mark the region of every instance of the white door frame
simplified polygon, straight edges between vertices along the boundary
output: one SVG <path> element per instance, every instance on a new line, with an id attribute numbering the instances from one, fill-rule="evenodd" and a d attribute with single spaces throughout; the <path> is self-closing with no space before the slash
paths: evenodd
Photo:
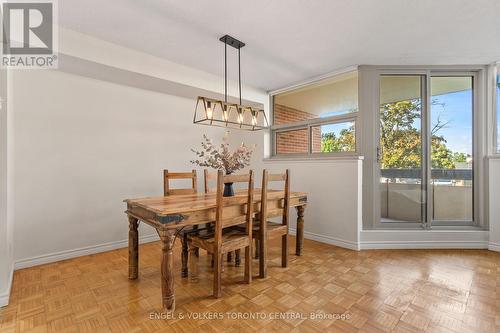
<path id="1" fill-rule="evenodd" d="M 361 151 L 365 158 L 363 173 L 363 229 L 429 229 L 475 227 L 487 227 L 484 211 L 485 207 L 484 202 L 486 197 L 484 167 L 483 161 L 486 151 L 487 134 L 486 113 L 486 86 L 485 81 L 487 66 L 481 65 L 471 66 L 359 66 L 359 104 L 360 110 L 359 125 L 362 133 L 361 138 Z M 430 91 L 426 91 L 430 86 L 430 76 L 452 76 L 469 75 L 473 76 L 473 105 L 474 111 L 473 140 L 474 168 L 473 189 L 474 207 L 473 224 L 466 226 L 462 223 L 455 223 L 449 226 L 444 226 L 416 223 L 380 223 L 380 199 L 379 192 L 380 170 L 377 164 L 376 152 L 379 141 L 379 116 L 380 94 L 379 79 L 380 75 L 406 75 L 421 75 L 426 80 L 422 86 L 422 136 L 425 146 L 426 156 L 430 156 L 430 143 L 428 139 L 428 134 L 423 132 L 430 126 L 429 107 L 430 103 Z M 426 184 L 430 184 L 430 178 L 431 164 L 429 159 L 421 161 L 426 166 L 423 170 L 424 179 Z M 432 203 L 431 193 L 424 188 L 423 201 Z M 426 221 L 431 221 L 431 207 L 426 204 Z M 424 122 L 429 124 L 424 127 Z"/>

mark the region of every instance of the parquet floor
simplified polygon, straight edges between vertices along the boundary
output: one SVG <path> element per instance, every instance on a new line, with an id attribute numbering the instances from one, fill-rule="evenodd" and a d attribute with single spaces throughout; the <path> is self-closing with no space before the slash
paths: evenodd
<path id="1" fill-rule="evenodd" d="M 17 271 L 15 273 L 10 306 L 0 309 L 0 332 L 305 332 L 500 332 L 500 254 L 484 250 L 382 250 L 357 252 L 306 240 L 302 258 L 291 255 L 289 269 L 281 268 L 278 243 L 273 243 L 270 249 L 270 258 L 275 258 L 270 265 L 268 279 L 255 279 L 251 285 L 242 284 L 243 269 L 228 265 L 223 276 L 223 298 L 216 300 L 211 297 L 211 282 L 210 261 L 204 253 L 200 257 L 199 282 L 180 278 L 180 259 L 176 261 L 176 281 L 177 309 L 172 319 L 161 315 L 160 291 L 159 242 L 140 246 L 140 278 L 136 281 L 127 280 L 127 248 Z M 178 243 L 176 253 L 179 259 Z"/>

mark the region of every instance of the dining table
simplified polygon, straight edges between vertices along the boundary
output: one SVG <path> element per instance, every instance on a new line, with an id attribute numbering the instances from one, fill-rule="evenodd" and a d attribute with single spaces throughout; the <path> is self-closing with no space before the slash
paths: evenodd
<path id="1" fill-rule="evenodd" d="M 139 243 L 138 226 L 140 221 L 156 229 L 162 243 L 161 284 L 162 304 L 165 311 L 173 311 L 175 307 L 175 297 L 173 268 L 174 264 L 173 247 L 176 236 L 182 229 L 215 221 L 216 193 L 195 193 L 133 199 L 124 199 L 127 206 L 126 213 L 128 217 L 129 227 L 128 255 L 129 279 L 133 280 L 138 278 L 139 262 Z M 290 192 L 290 207 L 294 207 L 297 212 L 296 235 L 296 243 L 295 252 L 298 257 L 302 254 L 304 231 L 304 213 L 307 203 L 307 193 L 301 192 Z M 277 210 L 284 205 L 284 191 L 268 190 L 267 198 L 268 210 Z M 234 192 L 236 198 L 240 197 L 241 209 L 230 210 L 232 215 L 224 217 L 237 217 L 245 214 L 245 210 L 247 191 L 238 191 Z M 260 210 L 261 190 L 257 187 L 254 192 L 254 211 L 257 215 Z"/>

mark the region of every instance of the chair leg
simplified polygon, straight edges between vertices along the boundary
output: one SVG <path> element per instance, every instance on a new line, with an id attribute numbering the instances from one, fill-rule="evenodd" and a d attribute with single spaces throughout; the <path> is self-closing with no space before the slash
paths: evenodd
<path id="1" fill-rule="evenodd" d="M 222 269 L 223 255 L 219 253 L 214 255 L 214 273 L 213 290 L 213 294 L 215 298 L 220 298 L 221 294 L 221 279 Z"/>
<path id="2" fill-rule="evenodd" d="M 238 249 L 236 250 L 235 251 L 235 266 L 238 267 L 241 265 L 241 251 L 242 250 Z"/>
<path id="3" fill-rule="evenodd" d="M 214 256 L 215 255 L 211 254 L 211 268 L 215 267 L 214 266 Z"/>
<path id="4" fill-rule="evenodd" d="M 181 240 L 182 246 L 181 258 L 182 260 L 181 277 L 183 278 L 188 276 L 188 245 L 187 236 L 188 235 L 184 234 Z"/>
<path id="5" fill-rule="evenodd" d="M 287 267 L 288 265 L 288 234 L 286 234 L 282 236 L 282 267 Z"/>
<path id="6" fill-rule="evenodd" d="M 252 257 L 251 246 L 247 246 L 246 248 L 245 246 L 245 271 L 244 276 L 245 274 L 245 282 L 248 284 L 250 284 L 252 280 Z"/>
<path id="7" fill-rule="evenodd" d="M 260 244 L 259 239 L 255 238 L 255 257 L 253 258 L 258 259 L 259 259 L 259 251 L 260 247 L 259 242 Z"/>
<path id="8" fill-rule="evenodd" d="M 189 249 L 189 267 L 191 279 L 193 281 L 197 281 L 198 279 L 198 258 L 195 253 L 197 248 L 198 247 L 195 247 L 190 244 Z"/>

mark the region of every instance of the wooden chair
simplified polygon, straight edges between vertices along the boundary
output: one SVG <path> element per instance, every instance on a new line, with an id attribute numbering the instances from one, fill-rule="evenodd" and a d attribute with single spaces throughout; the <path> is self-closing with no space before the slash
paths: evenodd
<path id="1" fill-rule="evenodd" d="M 207 193 L 215 192 L 216 191 L 216 187 L 210 187 L 210 183 L 211 181 L 215 182 L 215 186 L 217 183 L 217 172 L 209 172 L 208 169 L 204 169 L 204 192 Z"/>
<path id="2" fill-rule="evenodd" d="M 217 172 L 209 172 L 209 170 L 208 169 L 204 169 L 204 192 L 207 193 L 212 193 L 216 191 L 216 187 L 211 187 L 209 183 L 213 182 L 217 185 Z M 235 254 L 235 266 L 239 267 L 241 262 L 241 251 L 236 249 Z M 227 262 L 231 262 L 232 260 L 232 252 L 228 252 L 227 255 Z M 213 223 L 207 223 L 206 226 L 210 231 Z M 212 267 L 214 263 L 213 257 L 212 260 Z"/>
<path id="3" fill-rule="evenodd" d="M 197 173 L 194 169 L 190 172 L 169 172 L 166 168 L 163 172 L 164 188 L 164 196 L 174 195 L 191 194 L 197 194 Z M 198 232 L 198 226 L 196 225 L 189 229 L 184 229 L 179 233 L 182 245 L 182 252 L 181 256 L 182 260 L 181 277 L 188 277 L 188 257 L 187 234 L 191 232 Z M 170 180 L 178 179 L 191 180 L 191 188 L 171 188 Z M 195 254 L 199 255 L 198 250 Z"/>
<path id="4" fill-rule="evenodd" d="M 167 170 L 163 170 L 164 180 L 164 196 L 172 195 L 187 194 L 197 194 L 197 173 L 194 169 L 190 172 L 170 172 Z M 191 179 L 192 186 L 191 188 L 173 189 L 170 186 L 170 179 Z"/>
<path id="5" fill-rule="evenodd" d="M 222 270 L 223 254 L 243 248 L 245 248 L 245 281 L 251 284 L 252 276 L 252 267 L 251 252 L 252 246 L 253 198 L 254 184 L 253 173 L 251 170 L 248 174 L 228 175 L 224 175 L 222 171 L 219 171 L 217 177 L 216 200 L 216 217 L 213 235 L 206 235 L 188 234 L 190 270 L 193 279 L 197 279 L 197 258 L 194 253 L 196 248 L 202 248 L 214 254 L 214 268 L 213 295 L 218 299 L 221 294 L 221 276 Z M 240 195 L 232 197 L 223 197 L 223 190 L 224 184 L 229 182 L 236 183 L 248 183 L 246 199 Z M 237 230 L 231 227 L 242 224 L 245 223 L 245 230 Z M 241 207 L 242 202 L 246 202 L 246 211 L 242 214 Z"/>
<path id="6" fill-rule="evenodd" d="M 261 209 L 259 217 L 253 226 L 253 237 L 258 239 L 259 265 L 259 277 L 264 278 L 267 274 L 267 255 L 268 239 L 275 237 L 281 236 L 282 240 L 282 267 L 288 267 L 288 227 L 290 200 L 289 177 L 288 168 L 283 174 L 269 174 L 267 170 L 263 171 L 261 198 Z M 272 207 L 268 208 L 268 202 L 267 202 L 269 182 L 284 182 L 283 201 L 282 207 Z M 281 223 L 269 222 L 268 218 L 281 217 Z"/>

